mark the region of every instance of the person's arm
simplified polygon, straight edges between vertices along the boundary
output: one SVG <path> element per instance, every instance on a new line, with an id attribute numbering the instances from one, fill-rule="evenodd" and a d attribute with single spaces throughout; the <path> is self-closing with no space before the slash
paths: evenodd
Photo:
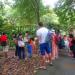
<path id="1" fill-rule="evenodd" d="M 6 43 L 9 44 L 8 36 L 6 34 Z"/>
<path id="2" fill-rule="evenodd" d="M 38 32 L 36 32 L 37 41 L 39 42 L 40 39 L 41 41 L 41 34 Z"/>

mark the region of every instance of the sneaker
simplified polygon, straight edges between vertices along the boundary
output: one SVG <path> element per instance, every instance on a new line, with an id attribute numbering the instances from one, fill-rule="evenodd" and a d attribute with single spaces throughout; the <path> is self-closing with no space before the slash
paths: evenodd
<path id="1" fill-rule="evenodd" d="M 50 66 L 54 66 L 53 65 L 52 61 L 51 63 L 49 63 Z"/>
<path id="2" fill-rule="evenodd" d="M 46 70 L 47 69 L 46 66 L 40 66 L 39 69 L 43 69 Z"/>
<path id="3" fill-rule="evenodd" d="M 49 60 L 44 61 L 47 63 L 49 63 Z"/>

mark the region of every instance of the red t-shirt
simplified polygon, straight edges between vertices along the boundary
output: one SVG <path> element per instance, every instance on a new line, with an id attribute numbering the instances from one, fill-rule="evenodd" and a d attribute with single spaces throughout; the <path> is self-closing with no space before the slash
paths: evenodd
<path id="1" fill-rule="evenodd" d="M 1 38 L 1 42 L 7 41 L 7 35 L 2 35 Z"/>
<path id="2" fill-rule="evenodd" d="M 1 42 L 1 35 L 0 37 L 0 44 Z"/>
<path id="3" fill-rule="evenodd" d="M 56 45 L 58 41 L 57 35 L 55 34 L 53 34 L 53 40 L 55 43 Z"/>

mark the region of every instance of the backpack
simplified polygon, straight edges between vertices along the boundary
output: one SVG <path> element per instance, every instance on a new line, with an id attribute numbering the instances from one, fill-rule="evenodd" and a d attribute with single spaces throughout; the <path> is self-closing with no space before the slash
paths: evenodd
<path id="1" fill-rule="evenodd" d="M 45 41 L 47 43 L 49 43 L 51 41 L 52 37 L 51 33 L 49 32 L 51 31 L 48 31 Z"/>

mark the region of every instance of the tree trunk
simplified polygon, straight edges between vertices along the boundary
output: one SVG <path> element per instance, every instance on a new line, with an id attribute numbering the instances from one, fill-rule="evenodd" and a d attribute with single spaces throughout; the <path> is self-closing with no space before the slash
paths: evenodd
<path id="1" fill-rule="evenodd" d="M 39 24 L 40 20 L 40 10 L 39 3 L 40 5 L 40 0 L 36 0 L 37 2 L 37 7 L 36 11 L 38 12 L 36 12 L 37 18 L 37 24 Z"/>
<path id="2" fill-rule="evenodd" d="M 40 22 L 40 0 L 34 0 L 30 1 L 32 2 L 34 10 L 35 10 L 35 12 L 37 24 Z"/>

